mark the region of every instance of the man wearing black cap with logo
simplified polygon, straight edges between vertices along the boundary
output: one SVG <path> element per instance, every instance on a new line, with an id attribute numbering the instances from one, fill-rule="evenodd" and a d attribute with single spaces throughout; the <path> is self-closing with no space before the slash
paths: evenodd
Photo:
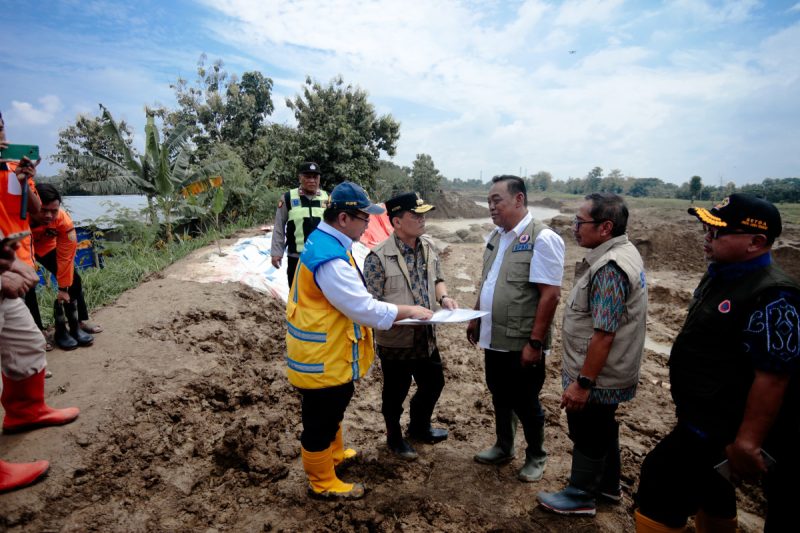
<path id="1" fill-rule="evenodd" d="M 271 249 L 272 264 L 276 269 L 280 267 L 285 249 L 288 257 L 287 270 L 288 284 L 291 286 L 299 256 L 302 252 L 307 238 L 317 226 L 321 219 L 329 197 L 326 192 L 320 189 L 321 170 L 318 164 L 313 162 L 303 162 L 298 169 L 299 187 L 286 192 L 278 203 L 274 225 Z"/>
<path id="2" fill-rule="evenodd" d="M 688 516 L 695 515 L 696 532 L 736 532 L 737 520 L 735 487 L 739 480 L 764 475 L 767 506 L 765 532 L 798 531 L 800 522 L 795 510 L 800 479 L 800 386 L 799 382 L 800 286 L 773 263 L 770 251 L 782 229 L 780 213 L 770 202 L 747 194 L 732 194 L 712 209 L 692 208 L 688 211 L 703 223 L 705 255 L 710 265 L 694 294 L 684 326 L 673 344 L 669 362 L 672 397 L 676 405 L 677 425 L 647 456 L 642 465 L 636 512 L 637 532 L 684 531 Z"/>
<path id="3" fill-rule="evenodd" d="M 323 213 L 323 220 L 308 238 L 297 268 L 296 281 L 292 286 L 287 304 L 287 372 L 289 380 L 301 392 L 303 431 L 301 435 L 303 465 L 309 481 L 309 495 L 316 497 L 334 499 L 355 499 L 363 497 L 365 489 L 361 483 L 346 483 L 339 480 L 334 469 L 336 465 L 356 456 L 355 450 L 344 448 L 341 421 L 354 392 L 354 382 L 364 376 L 374 360 L 373 328 L 387 330 L 395 321 L 406 318 L 429 319 L 433 314 L 431 310 L 417 305 L 392 304 L 374 299 L 366 289 L 362 275 L 351 253 L 352 244 L 359 239 L 366 229 L 371 214 L 382 214 L 384 209 L 372 203 L 362 188 L 352 182 L 343 182 L 332 191 L 329 205 Z"/>
<path id="4" fill-rule="evenodd" d="M 430 427 L 432 414 L 444 385 L 444 378 L 439 351 L 436 344 L 435 327 L 431 326 L 401 326 L 375 333 L 384 379 L 382 395 L 382 410 L 387 430 L 387 444 L 392 452 L 407 460 L 416 459 L 417 453 L 402 436 L 400 421 L 404 401 L 413 379 L 417 384 L 417 391 L 410 401 L 410 419 L 408 434 L 410 438 L 432 444 L 447 439 L 448 430 Z M 425 234 L 425 214 L 435 207 L 427 204 L 415 193 L 403 193 L 385 202 L 394 233 L 375 247 L 365 260 L 364 273 L 367 287 L 374 297 L 380 300 L 397 304 L 419 305 L 431 309 L 436 305 L 449 309 L 457 309 L 457 302 L 447 294 L 447 288 L 442 277 L 439 260 L 433 241 Z"/>

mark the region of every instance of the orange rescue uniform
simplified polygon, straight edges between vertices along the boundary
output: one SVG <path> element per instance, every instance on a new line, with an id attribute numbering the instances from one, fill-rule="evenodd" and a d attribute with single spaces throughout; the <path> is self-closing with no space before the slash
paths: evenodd
<path id="1" fill-rule="evenodd" d="M 76 233 L 72 219 L 64 209 L 60 208 L 56 217 L 50 224 L 32 228 L 33 245 L 36 258 L 44 256 L 56 249 L 58 286 L 65 289 L 71 286 L 73 282 L 74 262 L 78 246 Z"/>
<path id="2" fill-rule="evenodd" d="M 30 230 L 29 221 L 20 219 L 22 189 L 14 171 L 18 165 L 13 162 L 2 162 L 0 166 L 0 203 L 4 208 L 0 213 L 0 228 L 5 235 Z M 21 241 L 16 253 L 18 258 L 34 267 L 32 238 L 27 237 Z M 29 179 L 29 193 L 38 196 L 33 179 Z"/>

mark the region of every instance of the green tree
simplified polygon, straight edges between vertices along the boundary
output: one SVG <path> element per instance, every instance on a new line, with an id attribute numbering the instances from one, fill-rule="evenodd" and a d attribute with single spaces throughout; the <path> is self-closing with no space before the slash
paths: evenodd
<path id="1" fill-rule="evenodd" d="M 540 171 L 533 175 L 532 175 L 529 181 L 531 190 L 546 191 L 550 189 L 553 181 L 553 178 L 551 173 L 544 171 Z"/>
<path id="2" fill-rule="evenodd" d="M 603 178 L 600 184 L 600 190 L 617 194 L 623 193 L 624 189 L 624 178 L 621 170 L 617 169 L 613 169 Z"/>
<path id="3" fill-rule="evenodd" d="M 378 172 L 374 190 L 370 191 L 376 201 L 384 201 L 398 194 L 415 190 L 411 174 L 411 169 L 399 166 L 389 161 L 384 160 L 380 160 Z"/>
<path id="4" fill-rule="evenodd" d="M 323 170 L 322 186 L 328 190 L 342 181 L 350 180 L 360 184 L 369 190 L 375 190 L 374 183 L 381 151 L 393 157 L 399 137 L 399 123 L 390 115 L 377 116 L 373 106 L 368 100 L 366 91 L 345 84 L 340 76 L 324 86 L 308 77 L 305 82 L 302 92 L 293 99 L 287 99 L 286 104 L 294 113 L 298 126 L 300 145 L 299 158 L 317 161 Z"/>
<path id="5" fill-rule="evenodd" d="M 702 177 L 695 175 L 690 180 L 689 185 L 689 189 L 691 197 L 691 202 L 693 203 L 695 199 L 700 198 L 703 190 Z"/>
<path id="6" fill-rule="evenodd" d="M 587 174 L 586 179 L 584 186 L 584 192 L 588 194 L 589 193 L 597 192 L 601 190 L 602 177 L 603 171 L 601 167 L 595 167 Z"/>
<path id="7" fill-rule="evenodd" d="M 203 158 L 209 154 L 214 143 L 225 142 L 235 150 L 250 169 L 258 168 L 261 163 L 254 149 L 257 141 L 264 136 L 267 126 L 267 118 L 274 110 L 271 94 L 273 86 L 273 81 L 258 71 L 246 72 L 239 78 L 225 70 L 223 61 L 218 59 L 209 65 L 205 53 L 199 58 L 194 86 L 181 77 L 171 87 L 175 92 L 178 110 L 160 108 L 155 112 L 164 119 L 167 126 L 165 133 L 169 133 L 169 128 L 185 125 L 189 127 L 191 140 L 197 148 L 196 157 Z"/>
<path id="8" fill-rule="evenodd" d="M 414 189 L 425 201 L 433 201 L 439 187 L 439 182 L 441 178 L 439 171 L 435 166 L 431 156 L 427 154 L 418 154 L 412 165 L 411 177 Z"/>
<path id="9" fill-rule="evenodd" d="M 105 135 L 103 130 L 104 124 L 100 117 L 91 117 L 83 115 L 79 115 L 74 123 L 63 129 L 59 130 L 59 137 L 56 148 L 56 154 L 50 157 L 51 161 L 65 164 L 58 177 L 60 192 L 65 195 L 72 194 L 86 194 L 90 191 L 84 187 L 86 183 L 102 181 L 108 178 L 111 171 L 104 165 L 98 164 L 76 164 L 77 157 L 89 155 L 93 152 L 99 152 L 116 161 L 120 162 L 124 161 L 124 156 Z M 118 124 L 119 134 L 122 142 L 129 150 L 132 146 L 132 132 L 124 120 Z M 121 192 L 136 192 L 134 187 L 133 189 Z"/>

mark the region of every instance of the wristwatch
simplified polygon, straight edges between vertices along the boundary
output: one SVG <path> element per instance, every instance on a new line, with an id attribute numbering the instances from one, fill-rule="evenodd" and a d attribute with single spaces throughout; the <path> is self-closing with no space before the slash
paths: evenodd
<path id="1" fill-rule="evenodd" d="M 577 381 L 578 385 L 583 389 L 591 389 L 596 385 L 595 381 L 588 377 L 579 374 Z"/>
<path id="2" fill-rule="evenodd" d="M 543 344 L 541 340 L 537 339 L 529 338 L 528 343 L 529 344 L 531 348 L 541 351 L 543 347 Z"/>
<path id="3" fill-rule="evenodd" d="M 449 296 L 445 294 L 441 296 L 438 302 L 440 306 L 443 306 L 443 301 L 445 298 L 449 298 Z"/>

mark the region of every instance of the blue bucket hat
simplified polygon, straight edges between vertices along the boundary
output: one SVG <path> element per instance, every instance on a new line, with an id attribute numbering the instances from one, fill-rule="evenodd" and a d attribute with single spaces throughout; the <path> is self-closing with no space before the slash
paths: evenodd
<path id="1" fill-rule="evenodd" d="M 357 210 L 372 215 L 379 215 L 384 213 L 385 209 L 378 205 L 372 203 L 363 188 L 356 184 L 348 181 L 345 181 L 336 186 L 331 193 L 328 207 L 338 210 L 344 211 L 349 210 Z"/>

